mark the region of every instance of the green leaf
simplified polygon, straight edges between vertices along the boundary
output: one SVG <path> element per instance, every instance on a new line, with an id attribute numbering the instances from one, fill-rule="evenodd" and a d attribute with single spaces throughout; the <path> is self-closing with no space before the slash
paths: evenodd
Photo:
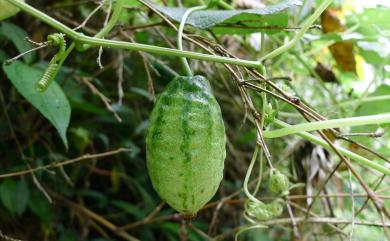
<path id="1" fill-rule="evenodd" d="M 359 23 L 359 28 L 355 31 L 361 33 L 366 36 L 385 36 L 390 37 L 390 24 L 389 26 L 390 18 L 390 8 L 381 7 L 383 8 L 377 7 L 379 8 L 366 8 L 363 12 L 352 17 L 358 19 Z"/>
<path id="2" fill-rule="evenodd" d="M 65 230 L 61 232 L 60 233 L 59 241 L 72 241 L 77 240 L 79 235 L 72 229 L 70 230 Z"/>
<path id="3" fill-rule="evenodd" d="M 361 104 L 356 113 L 355 116 L 361 116 L 370 115 L 381 114 L 390 112 L 390 106 L 388 100 L 379 100 L 377 101 L 366 101 Z M 367 97 L 369 97 L 390 95 L 390 86 L 386 85 L 381 85 L 372 93 Z"/>
<path id="4" fill-rule="evenodd" d="M 137 219 L 141 219 L 145 217 L 146 215 L 147 214 L 145 209 L 141 209 L 141 208 L 135 205 L 128 202 L 123 201 L 119 200 L 112 200 L 110 204 L 115 207 L 119 209 L 136 218 Z"/>
<path id="5" fill-rule="evenodd" d="M 264 32 L 271 33 L 277 32 L 281 29 L 279 28 L 287 26 L 288 18 L 286 14 L 282 11 L 297 5 L 301 5 L 301 1 L 295 0 L 285 1 L 279 4 L 260 9 L 230 10 L 210 10 L 196 11 L 189 16 L 186 23 L 196 28 L 205 29 L 212 29 L 215 33 L 232 34 L 247 34 L 267 30 Z M 157 5 L 153 5 L 156 9 L 176 22 L 180 22 L 187 9 L 181 8 L 166 7 Z M 276 27 L 278 30 L 269 30 Z"/>
<path id="6" fill-rule="evenodd" d="M 19 61 L 15 61 L 12 65 L 3 65 L 4 72 L 19 92 L 22 95 L 50 121 L 57 130 L 66 148 L 68 148 L 68 144 L 66 136 L 66 132 L 70 121 L 71 109 L 68 100 L 60 87 L 55 81 L 51 84 L 47 91 L 40 93 L 35 90 L 35 83 L 42 75 L 42 70 L 29 66 Z"/>
<path id="7" fill-rule="evenodd" d="M 358 51 L 358 53 L 364 58 L 367 63 L 374 65 L 380 65 L 385 61 L 386 61 L 387 56 L 390 52 L 390 51 L 386 51 L 388 45 L 390 45 L 390 42 L 379 42 L 381 41 L 375 42 L 361 41 L 357 43 Z M 384 63 L 388 65 L 390 64 L 390 59 L 387 59 L 387 63 Z"/>
<path id="8" fill-rule="evenodd" d="M 390 113 L 390 107 L 388 99 L 379 99 L 377 100 L 373 99 L 374 101 L 364 101 L 356 111 L 355 116 L 362 116 L 373 115 L 377 114 Z M 386 85 L 380 85 L 372 94 L 368 95 L 367 100 L 371 97 L 381 97 L 390 96 L 390 86 Z M 358 126 L 351 128 L 351 132 L 358 133 L 366 133 L 375 132 L 380 125 L 366 125 L 364 126 Z M 358 136 L 353 138 L 354 140 L 363 142 L 368 144 L 372 141 L 371 138 L 363 136 Z"/>
<path id="9" fill-rule="evenodd" d="M 49 224 L 52 218 L 51 206 L 47 199 L 44 196 L 40 191 L 34 189 L 31 193 L 31 195 L 30 199 L 28 203 L 29 209 L 41 219 L 45 224 Z"/>
<path id="10" fill-rule="evenodd" d="M 19 182 L 15 182 L 15 181 L 11 179 L 7 179 L 1 184 L 0 189 L 0 197 L 2 202 L 11 214 L 21 215 L 26 209 L 29 198 L 29 190 L 26 182 L 24 178 L 22 178 Z"/>
<path id="11" fill-rule="evenodd" d="M 2 50 L 0 48 L 0 63 L 1 63 L 8 58 L 6 53 Z"/>
<path id="12" fill-rule="evenodd" d="M 0 33 L 5 37 L 11 41 L 12 41 L 15 46 L 18 50 L 21 53 L 31 49 L 34 47 L 31 43 L 25 40 L 25 39 L 28 35 L 27 34 L 23 29 L 18 26 L 11 23 L 5 22 L 4 21 L 1 25 L 0 29 Z M 31 52 L 31 53 L 26 54 L 22 57 L 26 63 L 32 63 L 35 58 L 36 53 L 35 52 Z"/>

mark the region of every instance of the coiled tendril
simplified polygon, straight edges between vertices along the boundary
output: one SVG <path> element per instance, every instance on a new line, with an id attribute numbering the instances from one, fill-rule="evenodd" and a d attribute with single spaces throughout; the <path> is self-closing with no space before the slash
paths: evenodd
<path id="1" fill-rule="evenodd" d="M 48 88 L 54 79 L 58 72 L 61 66 L 61 64 L 60 63 L 64 55 L 66 48 L 66 42 L 64 38 L 64 35 L 60 33 L 57 33 L 49 35 L 47 39 L 49 43 L 49 45 L 58 47 L 58 52 L 53 57 L 50 61 L 45 71 L 42 76 L 37 82 L 35 85 L 35 89 L 39 92 L 43 92 L 48 89 Z"/>

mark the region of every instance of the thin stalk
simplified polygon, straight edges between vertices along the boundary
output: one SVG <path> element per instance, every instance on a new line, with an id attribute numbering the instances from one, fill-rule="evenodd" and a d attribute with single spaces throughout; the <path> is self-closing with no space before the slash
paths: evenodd
<path id="1" fill-rule="evenodd" d="M 177 41 L 178 49 L 182 51 L 183 50 L 183 46 L 182 42 L 183 32 L 187 19 L 193 12 L 207 8 L 207 6 L 196 6 L 198 7 L 193 7 L 188 9 L 184 14 L 181 20 L 181 22 L 178 31 L 178 37 Z M 182 57 L 180 58 L 184 68 L 188 76 L 192 76 L 193 75 L 189 64 L 186 58 L 187 57 Z"/>
<path id="2" fill-rule="evenodd" d="M 336 148 L 344 155 L 352 160 L 353 160 L 365 167 L 374 169 L 375 170 L 383 174 L 390 176 L 390 169 L 387 168 L 368 159 L 348 150 L 342 147 L 337 146 L 339 147 Z M 301 133 L 297 133 L 297 135 L 315 144 L 319 145 L 328 150 L 333 150 L 331 146 L 325 141 L 314 135 L 310 134 L 306 132 L 299 132 Z M 290 125 L 279 120 L 274 120 L 274 124 L 280 127 L 289 127 Z"/>
<path id="3" fill-rule="evenodd" d="M 234 7 L 230 5 L 222 0 L 220 0 L 218 3 L 219 6 L 224 9 L 229 10 L 234 10 Z"/>
<path id="4" fill-rule="evenodd" d="M 106 25 L 94 36 L 97 38 L 102 38 L 106 36 L 112 29 L 115 26 L 119 19 L 120 15 L 122 9 L 124 4 L 124 0 L 117 0 L 110 19 Z M 83 51 L 87 50 L 90 46 L 91 45 L 84 45 L 81 50 Z"/>
<path id="5" fill-rule="evenodd" d="M 69 55 L 73 50 L 75 47 L 76 46 L 74 42 L 66 49 L 66 50 L 62 56 L 58 64 L 58 68 L 57 69 L 54 76 L 57 76 L 58 72 L 60 71 L 61 67 Z"/>
<path id="6" fill-rule="evenodd" d="M 372 102 L 381 101 L 390 100 L 390 95 L 382 95 L 378 96 L 372 96 L 361 99 L 357 99 L 345 101 L 339 103 L 339 105 L 343 106 L 348 105 L 355 104 L 353 103 L 359 102 L 359 105 L 363 103 Z"/>
<path id="7" fill-rule="evenodd" d="M 258 153 L 259 149 L 258 145 L 256 145 L 255 150 L 252 157 L 251 162 L 249 166 L 245 177 L 243 186 L 244 190 L 244 192 L 249 199 L 256 203 L 257 203 L 261 202 L 251 194 L 248 189 L 248 185 L 250 176 L 254 165 L 257 158 Z"/>
<path id="8" fill-rule="evenodd" d="M 386 113 L 388 114 L 383 114 L 357 117 L 345 118 L 329 120 L 320 121 L 305 123 L 289 126 L 284 128 L 270 131 L 264 131 L 264 138 L 275 138 L 306 131 L 306 132 L 311 131 L 326 129 L 346 127 L 354 126 L 367 125 L 377 124 L 390 123 L 390 113 Z"/>
<path id="9" fill-rule="evenodd" d="M 358 109 L 362 102 L 364 98 L 366 98 L 370 89 L 370 88 L 378 79 L 379 72 L 382 72 L 383 74 L 383 70 L 385 66 L 388 62 L 390 58 L 390 54 L 388 54 L 386 58 L 383 59 L 382 63 L 378 67 L 376 73 L 375 71 L 375 75 L 371 81 L 366 88 L 364 92 L 360 97 L 353 109 L 352 113 L 355 113 L 357 109 Z"/>
<path id="10" fill-rule="evenodd" d="M 111 31 L 118 21 L 120 16 L 121 10 L 123 9 L 124 1 L 125 0 L 116 0 L 116 3 L 112 13 L 112 15 L 106 26 L 103 27 L 95 36 L 96 38 L 100 38 L 104 37 Z"/>
<path id="11" fill-rule="evenodd" d="M 297 34 L 286 44 L 278 48 L 266 55 L 260 58 L 259 62 L 262 62 L 267 59 L 270 59 L 277 56 L 278 55 L 287 51 L 291 48 L 299 41 L 314 22 L 322 13 L 332 2 L 332 0 L 324 0 L 310 17 L 305 20 Z"/>
<path id="12" fill-rule="evenodd" d="M 263 160 L 264 154 L 262 149 L 260 149 L 259 157 L 260 155 L 259 162 L 259 174 L 255 189 L 254 188 L 253 195 L 254 196 L 256 196 L 261 184 L 263 173 Z M 260 127 L 263 131 L 265 119 L 265 115 L 267 104 L 267 100 L 266 93 L 263 92 L 260 94 L 262 98 L 262 112 L 260 124 Z M 264 74 L 266 74 L 266 71 L 264 66 L 261 67 Z M 265 39 L 262 37 L 262 45 L 261 49 L 265 48 L 264 47 L 263 40 Z M 270 166 L 272 166 L 272 163 L 270 163 Z M 262 33 L 262 35 L 263 37 L 264 33 Z"/>

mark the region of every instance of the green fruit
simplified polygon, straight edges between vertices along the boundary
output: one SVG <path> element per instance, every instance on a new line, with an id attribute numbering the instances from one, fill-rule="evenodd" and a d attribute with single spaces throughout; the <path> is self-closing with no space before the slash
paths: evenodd
<path id="1" fill-rule="evenodd" d="M 215 195 L 223 176 L 224 161 L 226 154 L 225 145 L 226 141 L 224 125 L 219 105 L 212 94 L 208 80 L 201 76 L 192 77 L 177 77 L 169 83 L 165 90 L 159 97 L 150 116 L 150 121 L 146 141 L 147 168 L 154 188 L 163 200 L 179 212 L 192 216 L 201 208 Z"/>
<path id="2" fill-rule="evenodd" d="M 273 169 L 272 171 L 271 169 L 270 177 L 268 185 L 268 190 L 271 192 L 278 194 L 282 194 L 284 195 L 289 189 L 289 181 L 287 176 L 283 174 L 279 171 L 277 169 Z"/>
<path id="3" fill-rule="evenodd" d="M 5 0 L 0 0 L 0 21 L 1 21 L 8 18 L 13 16 L 17 14 L 20 10 L 20 9 L 15 6 L 7 1 Z"/>
<path id="4" fill-rule="evenodd" d="M 266 204 L 260 201 L 256 202 L 249 200 L 248 199 L 245 205 L 245 211 L 247 216 L 253 218 L 254 218 L 259 221 L 267 221 L 272 219 L 281 215 L 283 211 L 283 200 L 279 199 L 277 199 L 272 202 L 267 204 Z"/>

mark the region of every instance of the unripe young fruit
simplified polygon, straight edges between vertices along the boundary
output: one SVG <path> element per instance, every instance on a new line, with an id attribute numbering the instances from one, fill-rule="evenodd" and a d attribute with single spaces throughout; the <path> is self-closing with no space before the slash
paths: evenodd
<path id="1" fill-rule="evenodd" d="M 273 218 L 273 214 L 272 213 L 269 209 L 267 205 L 267 204 L 261 202 L 257 203 L 250 201 L 247 207 L 247 213 L 252 217 L 259 221 L 267 221 Z"/>
<path id="2" fill-rule="evenodd" d="M 271 170 L 270 176 L 268 184 L 268 190 L 273 193 L 280 194 L 285 194 L 289 189 L 289 182 L 288 177 L 280 172 L 276 169 L 272 169 L 274 170 Z"/>
<path id="3" fill-rule="evenodd" d="M 279 199 L 277 199 L 272 202 L 268 204 L 267 205 L 267 209 L 272 213 L 273 217 L 277 217 L 281 215 L 283 211 L 283 201 Z"/>
<path id="4" fill-rule="evenodd" d="M 148 172 L 153 186 L 161 198 L 179 212 L 192 217 L 215 195 L 223 176 L 224 161 L 226 154 L 225 145 L 226 141 L 224 125 L 219 105 L 212 94 L 208 80 L 201 76 L 177 77 L 171 81 L 157 100 L 150 117 L 149 126 L 146 139 L 146 152 Z"/>
<path id="5" fill-rule="evenodd" d="M 266 204 L 262 202 L 255 202 L 251 201 L 251 200 L 247 201 L 246 208 L 246 212 L 250 217 L 254 218 L 258 221 L 267 221 L 272 219 L 281 215 L 283 211 L 283 202 L 281 199 L 277 199 L 272 202 L 267 204 Z"/>
<path id="6" fill-rule="evenodd" d="M 8 18 L 13 16 L 17 14 L 20 10 L 20 9 L 15 6 L 7 1 L 5 0 L 0 0 L 0 21 L 1 21 Z M 18 0 L 20 1 L 22 0 Z"/>

